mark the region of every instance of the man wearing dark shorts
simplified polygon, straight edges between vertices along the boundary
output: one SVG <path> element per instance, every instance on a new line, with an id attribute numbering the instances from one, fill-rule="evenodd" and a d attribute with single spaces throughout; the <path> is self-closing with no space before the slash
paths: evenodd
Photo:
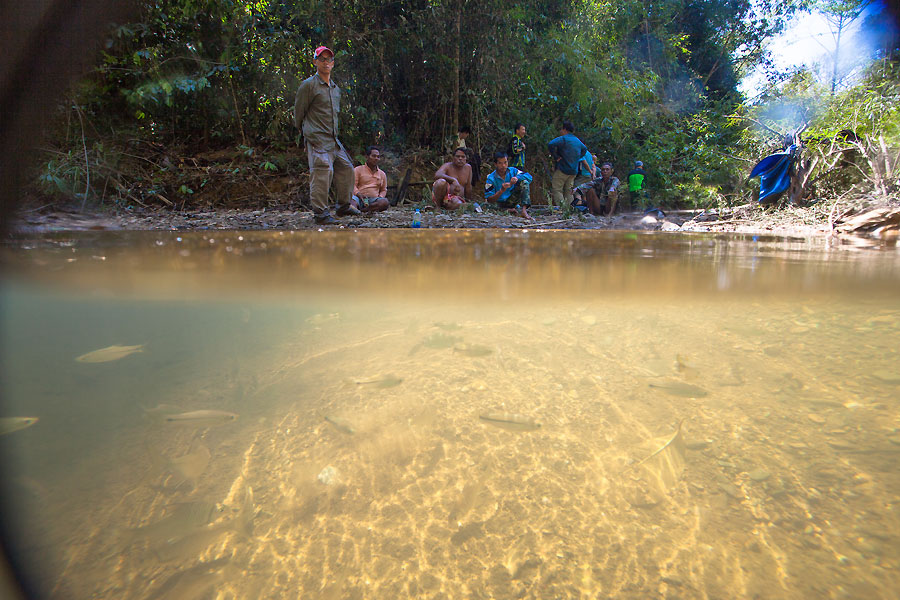
<path id="1" fill-rule="evenodd" d="M 457 148 L 453 153 L 451 161 L 443 164 L 435 173 L 435 181 L 432 188 L 433 190 L 432 201 L 436 207 L 451 210 L 456 210 L 466 203 L 466 198 L 472 198 L 472 168 L 467 162 L 465 148 Z"/>
<path id="2" fill-rule="evenodd" d="M 389 207 L 390 203 L 386 196 L 387 190 L 387 176 L 378 166 L 381 156 L 380 149 L 375 146 L 368 146 L 365 164 L 354 167 L 355 181 L 352 203 L 364 213 L 383 211 Z"/>

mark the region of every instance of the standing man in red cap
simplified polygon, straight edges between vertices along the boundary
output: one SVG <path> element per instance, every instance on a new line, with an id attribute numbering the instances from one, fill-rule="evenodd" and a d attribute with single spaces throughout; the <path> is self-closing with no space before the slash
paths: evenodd
<path id="1" fill-rule="evenodd" d="M 354 183 L 354 164 L 338 138 L 338 116 L 340 108 L 340 88 L 330 79 L 334 63 L 334 51 L 324 46 L 319 46 L 314 53 L 315 74 L 302 82 L 297 92 L 295 103 L 295 125 L 301 129 L 306 143 L 310 173 L 310 197 L 316 223 L 325 225 L 336 224 L 337 220 L 330 213 L 328 202 L 329 189 L 333 180 L 338 203 L 337 216 L 359 215 L 361 211 L 350 204 Z"/>

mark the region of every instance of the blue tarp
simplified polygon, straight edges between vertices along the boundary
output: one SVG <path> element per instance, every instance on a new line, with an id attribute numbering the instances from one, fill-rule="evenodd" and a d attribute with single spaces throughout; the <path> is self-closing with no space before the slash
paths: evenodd
<path id="1" fill-rule="evenodd" d="M 759 202 L 763 203 L 787 190 L 790 185 L 791 169 L 797 149 L 795 145 L 791 145 L 787 150 L 769 155 L 758 163 L 750 173 L 750 178 L 760 176 L 760 187 Z"/>

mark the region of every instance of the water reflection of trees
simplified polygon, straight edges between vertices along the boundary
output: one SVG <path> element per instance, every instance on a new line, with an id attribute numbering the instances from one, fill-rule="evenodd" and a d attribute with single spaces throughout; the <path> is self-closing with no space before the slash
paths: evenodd
<path id="1" fill-rule="evenodd" d="M 539 296 L 560 298 L 625 293 L 674 294 L 827 292 L 857 289 L 860 278 L 878 287 L 896 286 L 898 266 L 886 253 L 864 253 L 836 250 L 822 241 L 714 236 L 639 235 L 622 232 L 508 232 L 487 230 L 431 231 L 380 230 L 321 232 L 197 232 L 179 235 L 144 232 L 130 234 L 70 236 L 5 250 L 5 258 L 13 273 L 47 282 L 113 292 L 171 296 L 269 292 L 274 293 L 350 289 L 380 294 L 433 294 L 445 297 L 513 298 Z"/>

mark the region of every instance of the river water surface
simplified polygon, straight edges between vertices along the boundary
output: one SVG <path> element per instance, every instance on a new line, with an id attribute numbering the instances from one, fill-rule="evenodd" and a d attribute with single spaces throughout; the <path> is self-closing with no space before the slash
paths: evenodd
<path id="1" fill-rule="evenodd" d="M 900 586 L 900 259 L 894 248 L 851 249 L 816 240 L 611 232 L 469 231 L 118 233 L 62 234 L 8 242 L 1 251 L 5 272 L 0 297 L 0 417 L 38 417 L 36 424 L 0 436 L 2 523 L 7 554 L 32 594 L 46 598 L 178 599 L 349 598 L 894 598 Z"/>

